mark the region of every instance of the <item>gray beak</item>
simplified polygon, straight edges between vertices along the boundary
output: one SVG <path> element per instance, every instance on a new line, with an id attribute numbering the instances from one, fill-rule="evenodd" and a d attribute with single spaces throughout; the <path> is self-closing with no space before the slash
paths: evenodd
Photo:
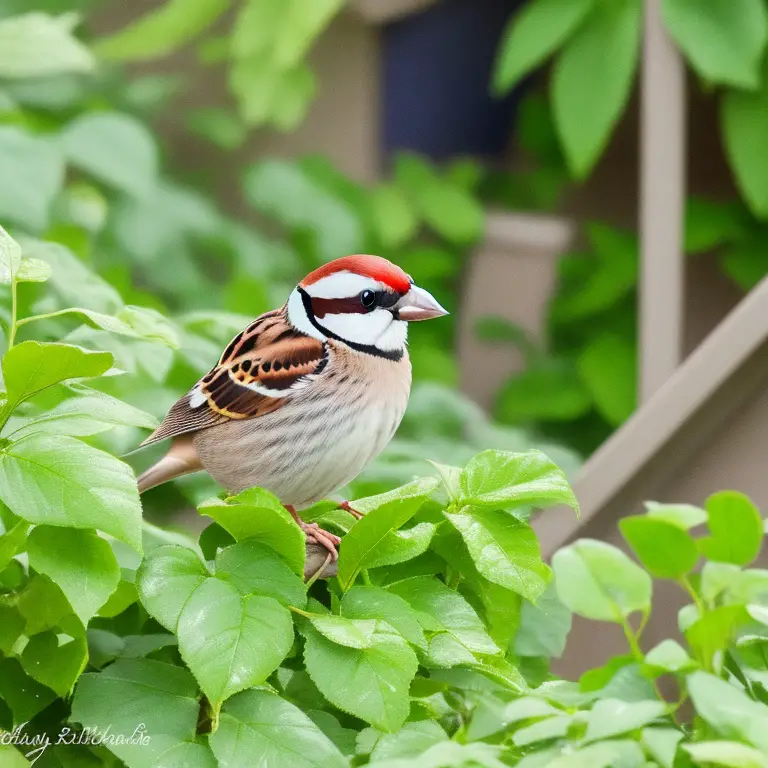
<path id="1" fill-rule="evenodd" d="M 406 321 L 418 321 L 431 319 L 447 315 L 449 314 L 437 301 L 430 293 L 414 285 L 410 289 L 400 300 L 395 306 L 398 311 L 399 319 Z"/>

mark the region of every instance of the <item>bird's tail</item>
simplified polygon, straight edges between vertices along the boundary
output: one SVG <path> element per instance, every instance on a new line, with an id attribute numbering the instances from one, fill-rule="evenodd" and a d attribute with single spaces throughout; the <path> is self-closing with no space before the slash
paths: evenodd
<path id="1" fill-rule="evenodd" d="M 191 439 L 187 438 L 177 438 L 169 451 L 163 458 L 148 469 L 137 478 L 138 490 L 140 494 L 147 490 L 180 476 L 201 470 L 202 466 L 198 459 Z"/>

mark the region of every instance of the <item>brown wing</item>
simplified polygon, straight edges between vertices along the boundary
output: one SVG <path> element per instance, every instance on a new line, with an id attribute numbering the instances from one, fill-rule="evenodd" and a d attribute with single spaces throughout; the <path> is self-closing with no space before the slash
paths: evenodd
<path id="1" fill-rule="evenodd" d="M 274 411 L 283 405 L 295 392 L 312 383 L 311 376 L 321 373 L 328 362 L 328 350 L 326 344 L 299 332 L 288 323 L 284 310 L 277 310 L 261 316 L 230 342 L 216 366 L 173 406 L 159 427 L 142 445 L 212 426 L 229 420 L 255 418 Z"/>

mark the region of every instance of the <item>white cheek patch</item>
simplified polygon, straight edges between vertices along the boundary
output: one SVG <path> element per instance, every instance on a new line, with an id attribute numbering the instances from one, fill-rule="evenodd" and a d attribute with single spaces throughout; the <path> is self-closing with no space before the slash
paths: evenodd
<path id="1" fill-rule="evenodd" d="M 306 288 L 311 297 L 328 299 L 353 297 L 365 290 L 379 291 L 386 289 L 383 284 L 369 277 L 349 272 L 338 272 L 321 279 Z"/>
<path id="2" fill-rule="evenodd" d="M 408 326 L 406 322 L 401 320 L 394 320 L 379 338 L 375 344 L 377 348 L 385 352 L 398 351 L 403 349 L 407 342 L 407 336 Z"/>
<path id="3" fill-rule="evenodd" d="M 369 346 L 376 344 L 379 339 L 393 322 L 392 313 L 384 309 L 378 309 L 366 314 L 350 313 L 328 314 L 317 321 L 324 327 L 342 339 Z"/>
<path id="4" fill-rule="evenodd" d="M 298 289 L 294 289 L 289 297 L 288 306 L 288 318 L 290 322 L 298 331 L 323 342 L 327 341 L 327 337 L 317 328 L 311 323 L 305 311 L 303 299 Z"/>

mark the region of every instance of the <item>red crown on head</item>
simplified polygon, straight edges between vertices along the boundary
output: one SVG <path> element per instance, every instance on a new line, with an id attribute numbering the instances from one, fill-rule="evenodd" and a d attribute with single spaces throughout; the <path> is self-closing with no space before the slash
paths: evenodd
<path id="1" fill-rule="evenodd" d="M 312 271 L 300 284 L 303 288 L 315 283 L 321 279 L 340 272 L 350 272 L 372 278 L 385 284 L 398 293 L 406 293 L 410 288 L 412 281 L 408 275 L 399 267 L 383 257 L 372 255 L 352 255 L 336 259 Z"/>

